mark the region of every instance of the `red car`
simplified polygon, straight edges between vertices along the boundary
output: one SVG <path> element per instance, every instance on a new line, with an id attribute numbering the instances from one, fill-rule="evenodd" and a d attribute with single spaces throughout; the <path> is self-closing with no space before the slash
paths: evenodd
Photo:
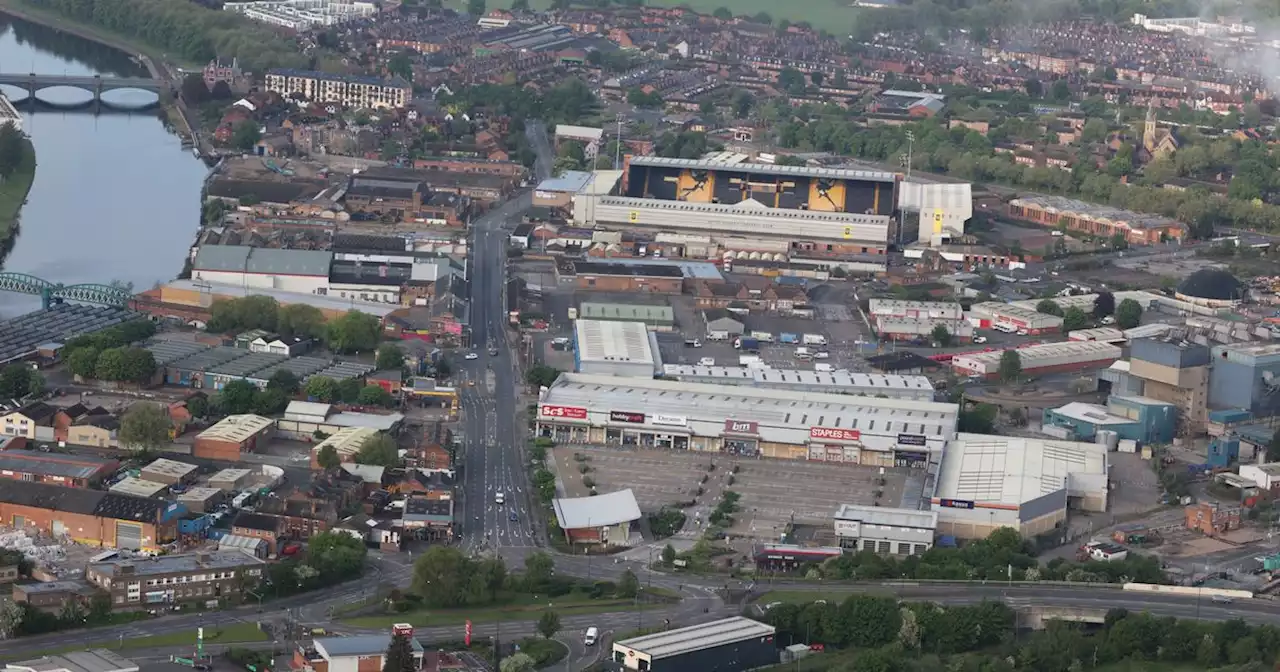
<path id="1" fill-rule="evenodd" d="M 300 544 L 291 542 L 284 545 L 280 553 L 285 556 L 291 556 L 297 554 L 302 548 Z"/>

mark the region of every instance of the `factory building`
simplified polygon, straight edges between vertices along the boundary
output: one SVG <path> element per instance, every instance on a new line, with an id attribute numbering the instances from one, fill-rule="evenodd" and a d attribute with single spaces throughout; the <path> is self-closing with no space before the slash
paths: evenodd
<path id="1" fill-rule="evenodd" d="M 1140 396 L 1173 404 L 1178 409 L 1189 435 L 1200 435 L 1207 431 L 1212 355 L 1209 347 L 1186 341 L 1177 335 L 1163 334 L 1156 338 L 1133 339 L 1129 345 L 1129 361 L 1114 363 L 1112 367 L 1099 373 L 1099 380 L 1110 385 L 1111 393 L 1126 396 Z"/>
<path id="2" fill-rule="evenodd" d="M 1209 396 L 1209 405 L 1216 409 L 1240 409 L 1249 411 L 1256 417 L 1267 417 L 1280 412 L 1280 344 L 1260 344 L 1256 345 L 1225 345 L 1213 347 L 1211 351 L 1211 370 Z"/>
<path id="3" fill-rule="evenodd" d="M 612 669 L 621 671 L 634 670 L 641 672 L 704 672 L 711 669 L 720 672 L 740 672 L 767 667 L 779 663 L 779 654 L 775 639 L 775 627 L 743 617 L 733 617 L 716 621 L 641 636 L 613 643 L 610 658 Z"/>
<path id="4" fill-rule="evenodd" d="M 975 327 L 982 329 L 1002 329 L 1024 331 L 1030 335 L 1037 335 L 1061 332 L 1063 319 L 1057 316 L 1037 312 L 1034 307 L 1028 308 L 1014 304 L 1008 304 L 997 302 L 985 302 L 972 305 L 970 313 L 970 317 Z"/>
<path id="5" fill-rule="evenodd" d="M 928 378 L 922 375 L 902 375 L 857 373 L 843 370 L 829 371 L 792 370 L 757 367 L 733 367 L 682 365 L 664 365 L 662 374 L 665 379 L 696 383 L 771 388 L 804 392 L 869 396 L 921 401 L 935 401 L 935 390 Z"/>
<path id="6" fill-rule="evenodd" d="M 58 539 L 66 539 L 89 546 L 154 551 L 176 538 L 178 519 L 186 512 L 184 507 L 156 499 L 32 482 L 10 481 L 0 486 L 0 522 L 12 528 L 33 530 Z"/>
<path id="7" fill-rule="evenodd" d="M 1114 442 L 1122 439 L 1138 441 L 1144 444 L 1168 443 L 1175 437 L 1177 426 L 1177 409 L 1173 404 L 1148 398 L 1114 395 L 1108 398 L 1106 406 L 1079 402 L 1073 402 L 1056 409 L 1045 409 L 1043 425 L 1047 427 L 1060 427 L 1070 432 L 1064 438 L 1105 443 L 1114 450 Z"/>
<path id="8" fill-rule="evenodd" d="M 1023 373 L 1031 376 L 1107 367 L 1121 357 L 1122 351 L 1120 347 L 1103 342 L 1064 342 L 1043 344 L 1018 348 Z M 958 374 L 993 379 L 998 378 L 1000 361 L 1005 351 L 994 351 L 959 355 L 952 359 L 951 364 Z"/>
<path id="9" fill-rule="evenodd" d="M 193 456 L 199 458 L 232 461 L 239 461 L 243 454 L 256 452 L 258 445 L 265 442 L 270 438 L 275 426 L 271 419 L 251 414 L 228 416 L 196 436 L 192 452 Z"/>
<path id="10" fill-rule="evenodd" d="M 946 302 L 932 302 L 871 299 L 869 303 L 868 318 L 874 323 L 876 331 L 883 339 L 902 340 L 927 339 L 937 326 L 941 325 L 954 337 L 965 342 L 973 338 L 973 326 L 966 318 L 962 308 L 958 303 Z"/>
<path id="11" fill-rule="evenodd" d="M 850 551 L 867 551 L 885 555 L 921 555 L 933 547 L 939 512 L 934 510 L 924 511 L 919 510 L 845 504 L 840 506 L 834 516 L 834 531 L 839 546 Z"/>
<path id="12" fill-rule="evenodd" d="M 540 396 L 536 433 L 563 443 L 585 443 L 696 451 L 890 467 L 897 466 L 924 467 L 955 434 L 958 410 L 956 404 L 802 392 L 752 387 L 735 387 L 661 380 L 564 373 Z"/>
<path id="13" fill-rule="evenodd" d="M 662 370 L 656 334 L 651 333 L 642 322 L 579 319 L 575 323 L 575 370 L 581 373 L 627 377 L 652 378 Z"/>
<path id="14" fill-rule="evenodd" d="M 267 248 L 233 245 L 201 245 L 192 263 L 191 279 L 210 283 L 309 294 L 322 294 L 320 290 L 328 288 L 333 253 L 329 251 Z"/>
<path id="15" fill-rule="evenodd" d="M 931 502 L 938 515 L 937 533 L 967 539 L 979 539 L 1002 527 L 1011 527 L 1027 538 L 1048 532 L 1065 523 L 1068 507 L 1091 512 L 1103 512 L 1107 510 L 1109 466 L 1106 446 L 1093 443 L 960 433 L 948 446 L 940 465 L 935 492 Z"/>

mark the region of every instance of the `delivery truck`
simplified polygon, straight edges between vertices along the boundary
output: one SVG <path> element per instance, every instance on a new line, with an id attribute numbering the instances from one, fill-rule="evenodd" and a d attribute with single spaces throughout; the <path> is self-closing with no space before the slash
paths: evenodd
<path id="1" fill-rule="evenodd" d="M 829 343 L 825 336 L 818 334 L 809 334 L 807 333 L 803 335 L 803 344 L 808 345 L 825 346 Z"/>
<path id="2" fill-rule="evenodd" d="M 759 331 L 753 331 L 748 335 L 752 338 L 764 343 L 771 343 L 775 340 L 774 336 L 771 332 Z"/>
<path id="3" fill-rule="evenodd" d="M 780 334 L 780 342 L 784 344 L 796 344 L 800 342 L 800 338 L 798 334 L 792 333 L 784 332 Z"/>

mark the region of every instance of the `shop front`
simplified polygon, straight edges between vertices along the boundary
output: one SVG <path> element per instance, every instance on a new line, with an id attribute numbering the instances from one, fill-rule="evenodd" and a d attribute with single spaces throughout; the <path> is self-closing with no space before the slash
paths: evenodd
<path id="1" fill-rule="evenodd" d="M 813 461 L 836 462 L 854 464 L 860 464 L 862 449 L 860 431 L 851 429 L 824 427 L 811 427 L 809 432 L 808 451 L 808 460 Z"/>
<path id="2" fill-rule="evenodd" d="M 898 434 L 897 444 L 893 452 L 894 460 L 894 466 L 921 469 L 927 466 L 929 459 L 929 452 L 927 446 L 927 439 L 924 435 Z"/>
<path id="3" fill-rule="evenodd" d="M 758 423 L 753 421 L 747 421 L 727 419 L 724 424 L 722 439 L 723 452 L 733 455 L 748 457 L 759 457 L 761 452 Z"/>
<path id="4" fill-rule="evenodd" d="M 586 408 L 554 405 L 543 405 L 539 407 L 538 433 L 540 437 L 550 438 L 557 443 L 588 443 L 589 436 L 588 412 Z"/>
<path id="5" fill-rule="evenodd" d="M 690 444 L 690 432 L 687 427 L 687 419 L 681 416 L 674 416 L 659 414 L 648 415 L 643 413 L 624 410 L 610 410 L 608 426 L 605 431 L 605 440 L 607 444 L 641 448 L 660 449 L 689 450 Z"/>

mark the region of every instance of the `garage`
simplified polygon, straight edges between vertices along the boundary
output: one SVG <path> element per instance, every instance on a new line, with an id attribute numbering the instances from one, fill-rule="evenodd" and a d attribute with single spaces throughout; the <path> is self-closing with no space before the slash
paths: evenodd
<path id="1" fill-rule="evenodd" d="M 142 547 L 142 525 L 134 523 L 116 522 L 116 547 L 121 549 L 140 550 Z"/>

